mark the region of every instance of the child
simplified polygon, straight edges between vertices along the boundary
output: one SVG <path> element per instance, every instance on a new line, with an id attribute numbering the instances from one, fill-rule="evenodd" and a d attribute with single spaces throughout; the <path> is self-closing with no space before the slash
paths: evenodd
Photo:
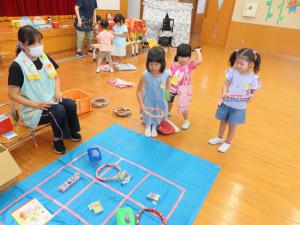
<path id="1" fill-rule="evenodd" d="M 128 32 L 127 28 L 124 24 L 125 22 L 125 18 L 120 14 L 116 14 L 113 20 L 115 24 L 113 28 L 114 40 L 114 42 L 112 50 L 112 55 L 117 57 L 117 64 L 119 63 L 120 65 L 122 57 L 124 57 L 126 54 L 126 37 Z"/>
<path id="2" fill-rule="evenodd" d="M 216 144 L 222 144 L 218 149 L 218 151 L 224 153 L 230 148 L 230 144 L 235 132 L 237 124 L 245 124 L 246 108 L 246 103 L 251 102 L 254 98 L 257 89 L 261 87 L 261 84 L 259 78 L 256 74 L 260 70 L 261 59 L 260 55 L 253 50 L 248 48 L 244 48 L 232 53 L 229 60 L 231 68 L 226 71 L 226 80 L 222 90 L 222 98 L 219 105 L 216 113 L 216 117 L 220 122 L 219 128 L 218 137 L 209 140 L 209 144 L 215 145 Z M 249 97 L 247 101 L 229 100 L 225 98 L 230 94 L 244 95 Z M 227 138 L 225 142 L 224 141 L 223 136 L 227 126 L 228 123 L 229 128 Z"/>
<path id="3" fill-rule="evenodd" d="M 169 87 L 169 72 L 165 68 L 166 64 L 165 59 L 165 54 L 164 50 L 160 47 L 152 47 L 148 53 L 146 67 L 147 69 L 141 79 L 138 86 L 137 91 L 137 97 L 141 108 L 141 112 L 143 116 L 143 119 L 146 125 L 145 136 L 150 137 L 157 137 L 157 127 L 160 123 L 162 121 L 167 119 L 167 115 L 168 109 L 167 102 L 165 99 L 165 92 L 167 87 Z M 163 113 L 163 117 L 159 118 L 151 116 L 150 114 L 157 114 L 154 112 L 150 112 L 145 108 L 159 108 Z"/>
<path id="4" fill-rule="evenodd" d="M 195 49 L 197 56 L 196 61 L 190 59 L 192 51 L 191 47 L 187 44 L 182 44 L 177 47 L 177 52 L 174 61 L 175 61 L 171 66 L 171 85 L 169 107 L 169 112 L 171 111 L 174 100 L 176 95 L 178 95 L 178 111 L 183 114 L 184 120 L 182 127 L 184 130 L 188 129 L 190 125 L 189 116 L 189 109 L 191 101 L 192 92 L 191 73 L 202 61 L 202 56 L 200 48 Z"/>
<path id="5" fill-rule="evenodd" d="M 94 28 L 95 29 L 95 33 L 97 34 L 102 30 L 98 29 L 100 28 L 100 22 L 102 21 L 102 17 L 100 15 L 96 15 L 96 24 Z"/>
<path id="6" fill-rule="evenodd" d="M 110 72 L 113 72 L 113 67 L 111 58 L 111 54 L 113 37 L 112 33 L 111 33 L 107 30 L 109 25 L 107 20 L 102 20 L 100 24 L 102 29 L 102 30 L 97 36 L 98 43 L 99 45 L 99 54 L 98 63 L 96 71 L 98 74 L 100 71 L 100 66 L 102 63 L 103 57 L 105 56 L 108 61 L 110 65 Z"/>

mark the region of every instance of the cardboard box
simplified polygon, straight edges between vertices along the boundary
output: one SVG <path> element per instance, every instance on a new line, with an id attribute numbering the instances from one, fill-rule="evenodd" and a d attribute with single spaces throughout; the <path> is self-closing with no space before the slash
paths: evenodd
<path id="1" fill-rule="evenodd" d="M 16 182 L 16 177 L 21 173 L 21 169 L 20 169 L 15 161 L 12 157 L 10 153 L 6 150 L 0 146 L 0 192 L 7 188 Z"/>

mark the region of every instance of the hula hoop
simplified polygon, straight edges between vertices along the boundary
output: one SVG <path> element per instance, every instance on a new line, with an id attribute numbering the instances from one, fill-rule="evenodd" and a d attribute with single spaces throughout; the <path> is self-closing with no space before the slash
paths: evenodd
<path id="1" fill-rule="evenodd" d="M 111 181 L 116 180 L 118 179 L 121 172 L 121 167 L 115 164 L 103 164 L 105 165 L 101 165 L 96 171 L 96 179 L 100 180 L 101 181 Z M 118 171 L 116 175 L 112 177 L 107 178 L 101 177 L 98 176 L 99 172 L 104 168 L 106 167 L 110 167 L 116 169 Z"/>
<path id="2" fill-rule="evenodd" d="M 155 118 L 156 118 L 160 119 L 164 117 L 164 113 L 162 109 L 158 108 L 154 108 L 146 107 L 144 113 L 150 117 Z M 159 115 L 155 115 L 149 112 L 150 111 L 154 112 L 158 112 L 160 113 Z"/>
<path id="3" fill-rule="evenodd" d="M 109 103 L 109 100 L 106 98 L 96 98 L 92 100 L 92 106 L 96 108 L 102 108 L 106 107 Z"/>
<path id="4" fill-rule="evenodd" d="M 153 208 L 145 208 L 141 210 L 137 213 L 136 218 L 136 225 L 140 225 L 140 220 L 141 214 L 145 212 L 149 212 L 156 215 L 158 217 L 162 220 L 162 225 L 166 225 L 166 221 L 167 222 L 165 217 L 162 214 L 162 213 L 157 210 Z"/>
<path id="5" fill-rule="evenodd" d="M 235 94 L 228 94 L 224 96 L 224 100 L 231 101 L 247 101 L 251 98 L 250 97 L 249 95 Z"/>

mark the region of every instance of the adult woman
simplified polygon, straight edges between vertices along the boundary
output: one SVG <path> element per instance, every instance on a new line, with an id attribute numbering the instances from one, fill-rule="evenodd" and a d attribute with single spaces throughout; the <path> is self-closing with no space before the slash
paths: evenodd
<path id="1" fill-rule="evenodd" d="M 75 102 L 70 99 L 63 99 L 60 93 L 60 82 L 56 70 L 59 67 L 51 57 L 44 53 L 42 42 L 42 35 L 38 30 L 31 26 L 27 25 L 20 28 L 18 32 L 18 43 L 17 47 L 16 58 L 9 68 L 8 89 L 8 95 L 10 99 L 22 105 L 21 110 L 21 116 L 24 123 L 28 126 L 34 128 L 42 124 L 51 123 L 54 136 L 52 143 L 54 151 L 61 154 L 66 153 L 66 148 L 62 139 L 71 139 L 75 141 L 81 140 L 79 121 L 77 115 Z"/>

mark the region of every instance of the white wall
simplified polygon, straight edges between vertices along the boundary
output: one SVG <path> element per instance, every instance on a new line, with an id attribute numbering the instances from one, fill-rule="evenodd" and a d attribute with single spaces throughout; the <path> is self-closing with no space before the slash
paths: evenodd
<path id="1" fill-rule="evenodd" d="M 120 10 L 120 1 L 122 0 L 97 0 L 98 9 L 105 10 Z"/>
<path id="2" fill-rule="evenodd" d="M 128 0 L 128 19 L 129 17 L 136 18 L 140 18 L 140 8 L 141 0 Z"/>

